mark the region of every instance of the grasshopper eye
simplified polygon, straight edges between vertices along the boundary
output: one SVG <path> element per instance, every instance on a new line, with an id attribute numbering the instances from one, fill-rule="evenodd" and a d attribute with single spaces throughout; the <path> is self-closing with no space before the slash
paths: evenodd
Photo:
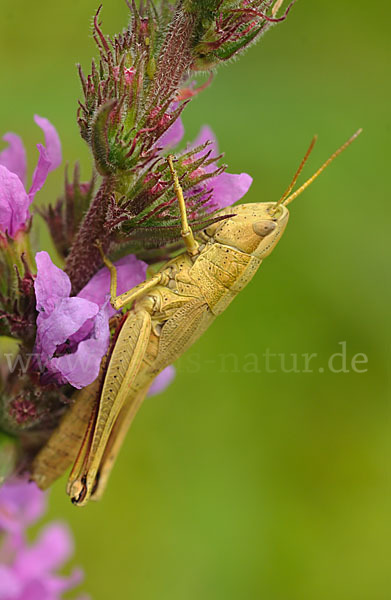
<path id="1" fill-rule="evenodd" d="M 270 220 L 265 220 L 263 221 L 259 221 L 254 223 L 253 226 L 253 230 L 255 234 L 261 237 L 265 237 L 267 236 L 274 231 L 276 227 L 276 223 Z"/>

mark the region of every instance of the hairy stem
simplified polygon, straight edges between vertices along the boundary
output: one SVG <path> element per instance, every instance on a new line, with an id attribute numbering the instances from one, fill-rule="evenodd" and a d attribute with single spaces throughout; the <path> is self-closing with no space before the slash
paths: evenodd
<path id="1" fill-rule="evenodd" d="M 173 95 L 177 89 L 184 75 L 190 68 L 193 61 L 192 50 L 194 39 L 194 33 L 197 22 L 197 18 L 195 14 L 187 12 L 180 6 L 179 6 L 171 24 L 157 64 L 157 69 L 150 97 L 150 104 L 153 104 L 157 98 L 167 98 Z"/>
<path id="2" fill-rule="evenodd" d="M 96 245 L 96 241 L 99 240 L 102 246 L 103 252 L 108 252 L 110 243 L 110 232 L 104 227 L 106 218 L 110 195 L 113 185 L 112 181 L 107 177 L 103 182 L 94 199 L 81 225 L 66 262 L 65 270 L 70 278 L 72 283 L 72 290 L 73 294 L 77 294 L 88 282 L 102 264 L 102 260 L 101 255 Z"/>
<path id="3" fill-rule="evenodd" d="M 110 244 L 110 232 L 105 227 L 105 222 L 110 194 L 114 190 L 115 182 L 106 178 L 91 205 L 77 235 L 67 260 L 65 269 L 71 280 L 73 293 L 77 294 L 88 282 L 102 264 L 101 256 L 95 244 L 96 240 L 100 240 L 104 252 L 108 252 Z M 180 1 L 175 15 L 162 48 L 157 64 L 157 69 L 149 99 L 148 105 L 152 106 L 159 103 L 162 99 L 173 97 L 186 73 L 190 68 L 193 60 L 192 49 L 197 19 L 194 13 L 190 13 L 184 10 Z"/>

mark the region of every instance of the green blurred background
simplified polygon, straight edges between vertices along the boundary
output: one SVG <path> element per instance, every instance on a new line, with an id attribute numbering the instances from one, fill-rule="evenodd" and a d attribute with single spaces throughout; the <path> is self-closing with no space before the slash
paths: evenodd
<path id="1" fill-rule="evenodd" d="M 247 201 L 277 200 L 287 186 L 314 132 L 320 139 L 306 172 L 309 176 L 331 152 L 361 126 L 365 133 L 292 207 L 291 220 L 282 242 L 248 288 L 179 363 L 177 379 L 166 393 L 147 402 L 136 419 L 102 503 L 74 509 L 64 494 L 64 479 L 52 489 L 50 517 L 68 520 L 76 537 L 75 562 L 86 568 L 85 588 L 95 600 L 115 597 L 142 600 L 253 600 L 384 600 L 390 597 L 390 409 L 387 385 L 389 291 L 388 287 L 390 102 L 389 2 L 381 0 L 372 6 L 366 0 L 310 2 L 300 1 L 286 22 L 273 30 L 237 62 L 221 69 L 212 87 L 193 102 L 184 115 L 188 140 L 193 139 L 202 124 L 209 123 L 217 134 L 231 172 L 246 171 L 255 177 Z M 79 137 L 74 111 L 80 93 L 75 63 L 80 61 L 87 70 L 95 50 L 89 25 L 98 1 L 1 0 L 0 42 L 1 62 L 0 131 L 17 131 L 27 144 L 32 172 L 41 135 L 32 119 L 34 111 L 51 119 L 60 132 L 66 161 L 80 160 L 85 179 L 92 172 L 88 150 Z M 264 372 L 266 352 L 286 355 L 289 369 L 292 354 L 318 353 L 313 373 L 283 373 L 279 358 L 270 359 L 274 372 Z M 368 356 L 367 373 L 333 373 L 326 367 L 330 356 L 339 350 L 345 341 L 349 363 L 357 352 Z M 126 25 L 129 13 L 123 0 L 105 0 L 103 12 L 104 30 L 112 34 Z M 62 187 L 61 171 L 52 175 L 39 200 L 52 201 Z M 250 372 L 256 356 L 261 372 Z M 51 247 L 41 232 L 40 247 Z"/>

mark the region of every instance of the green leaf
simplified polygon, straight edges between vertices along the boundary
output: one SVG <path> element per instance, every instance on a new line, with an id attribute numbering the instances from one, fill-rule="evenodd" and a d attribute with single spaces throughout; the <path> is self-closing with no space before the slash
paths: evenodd
<path id="1" fill-rule="evenodd" d="M 109 101 L 99 109 L 97 113 L 91 128 L 91 144 L 98 172 L 103 175 L 111 175 L 114 171 L 114 167 L 109 161 L 109 147 L 107 133 L 109 116 L 117 102 L 115 99 Z"/>

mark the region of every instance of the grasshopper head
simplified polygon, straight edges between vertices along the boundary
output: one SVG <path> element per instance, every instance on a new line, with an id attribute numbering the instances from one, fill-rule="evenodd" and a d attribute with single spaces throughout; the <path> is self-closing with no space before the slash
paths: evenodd
<path id="1" fill-rule="evenodd" d="M 297 191 L 293 192 L 296 183 L 314 147 L 317 137 L 314 137 L 290 185 L 278 202 L 266 203 L 258 203 L 241 205 L 219 211 L 221 216 L 235 213 L 233 217 L 214 224 L 205 230 L 206 236 L 219 243 L 229 246 L 253 256 L 261 260 L 270 254 L 280 239 L 285 229 L 289 216 L 287 205 L 297 198 L 306 189 L 311 185 L 336 157 L 340 155 L 360 134 L 362 130 L 360 129 L 327 160 L 310 179 L 305 182 Z"/>
<path id="2" fill-rule="evenodd" d="M 227 210 L 221 211 L 221 214 L 234 212 L 235 216 L 213 225 L 206 230 L 207 234 L 213 237 L 214 241 L 231 247 L 260 259 L 267 257 L 273 250 L 284 232 L 289 216 L 288 209 L 284 206 L 279 206 L 275 203 L 252 203 L 236 206 Z"/>

